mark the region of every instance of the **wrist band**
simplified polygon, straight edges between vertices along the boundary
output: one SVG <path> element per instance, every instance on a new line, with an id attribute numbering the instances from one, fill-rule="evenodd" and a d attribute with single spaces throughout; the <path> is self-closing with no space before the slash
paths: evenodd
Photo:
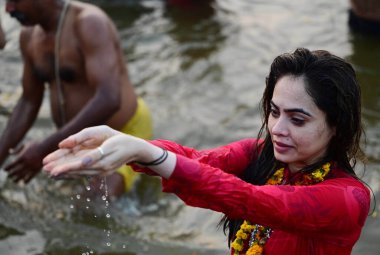
<path id="1" fill-rule="evenodd" d="M 163 151 L 162 155 L 156 159 L 150 162 L 141 162 L 135 161 L 135 163 L 136 163 L 143 166 L 153 166 L 158 165 L 162 163 L 167 159 L 168 155 L 168 151 L 164 149 L 162 149 Z"/>

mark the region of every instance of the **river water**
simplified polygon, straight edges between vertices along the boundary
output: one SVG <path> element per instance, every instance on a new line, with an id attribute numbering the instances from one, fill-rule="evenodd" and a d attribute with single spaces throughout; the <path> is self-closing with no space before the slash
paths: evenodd
<path id="1" fill-rule="evenodd" d="M 379 198 L 380 162 L 380 56 L 379 37 L 362 35 L 352 32 L 347 25 L 348 0 L 320 0 L 316 1 L 300 0 L 274 0 L 270 1 L 254 0 L 217 0 L 211 5 L 191 10 L 180 10 L 167 7 L 163 1 L 133 0 L 108 1 L 91 1 L 102 7 L 114 20 L 119 31 L 131 78 L 139 94 L 147 101 L 153 113 L 156 138 L 172 139 L 185 145 L 200 148 L 212 147 L 247 137 L 255 136 L 260 124 L 258 106 L 270 64 L 275 56 L 299 47 L 328 50 L 351 61 L 357 70 L 363 93 L 363 113 L 367 142 L 365 150 L 369 158 L 364 177 Z M 0 171 L 0 255 L 23 255 L 52 254 L 56 255 L 87 254 L 115 255 L 120 254 L 193 254 L 228 254 L 225 235 L 216 227 L 221 215 L 207 210 L 187 207 L 171 195 L 161 193 L 159 180 L 143 176 L 134 191 L 109 204 L 101 198 L 95 201 L 79 195 L 77 188 L 85 187 L 85 181 L 72 182 L 53 181 L 41 174 L 27 186 L 17 185 L 7 181 L 4 173 Z M 0 53 L 0 131 L 5 128 L 6 121 L 20 94 L 21 59 L 18 48 L 19 25 L 4 13 L 4 1 L 0 0 L 2 22 L 9 40 L 5 50 Z M 360 239 L 354 248 L 353 254 L 378 254 L 380 250 L 380 231 L 379 206 L 375 207 L 374 215 L 369 216 Z M 45 100 L 37 121 L 25 140 L 42 139 L 54 130 L 50 117 L 48 105 Z M 358 171 L 362 173 L 363 167 L 359 166 Z"/>

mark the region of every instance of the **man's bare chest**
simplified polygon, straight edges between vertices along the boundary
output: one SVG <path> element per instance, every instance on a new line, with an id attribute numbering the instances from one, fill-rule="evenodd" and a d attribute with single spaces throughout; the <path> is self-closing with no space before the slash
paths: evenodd
<path id="1" fill-rule="evenodd" d="M 30 49 L 30 53 L 34 73 L 41 80 L 45 82 L 50 82 L 56 79 L 56 74 L 58 74 L 61 80 L 67 82 L 73 82 L 80 78 L 78 74 L 83 73 L 84 65 L 82 60 L 80 51 L 76 44 L 67 40 L 62 40 L 58 48 L 56 42 L 55 37 L 47 37 L 46 38 L 34 41 Z"/>

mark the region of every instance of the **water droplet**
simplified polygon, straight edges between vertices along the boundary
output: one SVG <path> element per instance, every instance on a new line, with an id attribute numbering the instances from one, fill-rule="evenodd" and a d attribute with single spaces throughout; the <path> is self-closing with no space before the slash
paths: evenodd
<path id="1" fill-rule="evenodd" d="M 73 209 L 74 207 L 74 205 L 70 205 L 70 208 Z"/>
<path id="2" fill-rule="evenodd" d="M 111 243 L 109 242 L 106 243 L 107 246 L 111 246 Z"/>
<path id="3" fill-rule="evenodd" d="M 87 198 L 86 201 L 89 202 L 92 200 L 89 198 Z"/>
<path id="4" fill-rule="evenodd" d="M 86 186 L 86 190 L 90 191 L 91 189 L 91 187 L 90 186 Z"/>
<path id="5" fill-rule="evenodd" d="M 89 209 L 89 206 L 86 206 L 86 209 Z"/>
<path id="6" fill-rule="evenodd" d="M 107 213 L 106 216 L 108 218 L 110 218 L 110 214 Z"/>
<path id="7" fill-rule="evenodd" d="M 125 243 L 122 247 L 124 250 L 126 247 Z"/>
<path id="8" fill-rule="evenodd" d="M 79 199 L 82 197 L 78 194 L 77 196 L 76 194 L 76 198 Z"/>
<path id="9" fill-rule="evenodd" d="M 107 199 L 106 196 L 103 195 L 102 198 L 102 200 L 106 200 Z"/>

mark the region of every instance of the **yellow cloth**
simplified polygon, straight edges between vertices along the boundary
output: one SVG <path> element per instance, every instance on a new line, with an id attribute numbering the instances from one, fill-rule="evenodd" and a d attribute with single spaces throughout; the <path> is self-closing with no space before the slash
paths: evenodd
<path id="1" fill-rule="evenodd" d="M 137 102 L 137 108 L 135 113 L 129 121 L 120 131 L 124 133 L 145 139 L 151 139 L 153 136 L 153 131 L 152 118 L 148 107 L 142 98 L 138 97 Z M 126 192 L 130 191 L 130 190 L 137 179 L 138 181 L 139 173 L 134 172 L 131 167 L 127 165 L 124 165 L 118 169 L 117 168 L 117 173 L 123 176 L 125 187 Z"/>

